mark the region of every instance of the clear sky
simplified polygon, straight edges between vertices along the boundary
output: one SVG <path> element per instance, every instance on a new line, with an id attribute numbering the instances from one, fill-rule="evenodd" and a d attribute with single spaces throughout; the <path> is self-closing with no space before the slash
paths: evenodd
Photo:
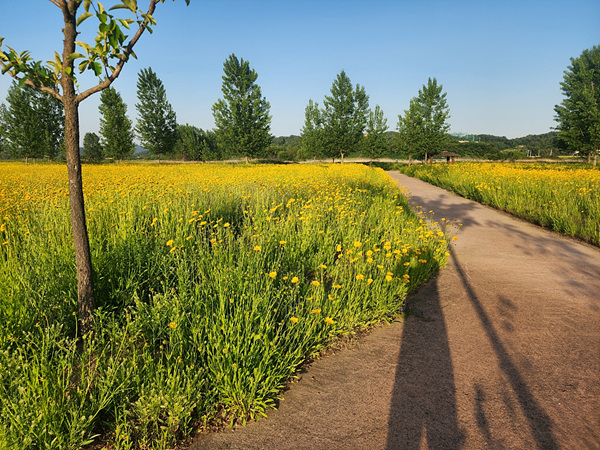
<path id="1" fill-rule="evenodd" d="M 249 61 L 258 74 L 257 82 L 271 105 L 272 133 L 277 136 L 299 134 L 304 122 L 304 110 L 310 98 L 321 104 L 336 76 L 343 68 L 353 82 L 365 87 L 372 109 L 377 103 L 384 110 L 390 130 L 396 129 L 397 119 L 429 77 L 436 77 L 446 93 L 451 115 L 451 131 L 517 137 L 548 132 L 555 126 L 553 107 L 562 101 L 560 84 L 571 57 L 578 57 L 584 49 L 600 44 L 600 0 L 296 0 L 192 0 L 189 6 L 182 0 L 157 5 L 155 16 L 158 23 L 153 34 L 144 34 L 135 49 L 139 60 L 131 60 L 113 85 L 127 102 L 129 119 L 136 119 L 136 80 L 140 69 L 150 66 L 163 82 L 180 124 L 188 123 L 207 130 L 214 127 L 211 106 L 221 95 L 223 61 L 232 53 Z M 19 51 L 29 49 L 36 60 L 52 59 L 54 50 L 62 53 L 61 11 L 48 0 L 0 0 L 0 34 L 8 45 Z M 82 102 L 80 109 L 81 136 L 99 128 L 99 93 Z M 11 80 L 6 74 L 0 77 L 0 101 L 4 101 Z M 82 25 L 83 38 L 96 21 L 92 17 Z M 81 77 L 82 91 L 96 81 L 90 77 Z M 148 1 L 138 0 L 139 8 L 145 8 Z M 107 0 L 103 4 L 107 8 L 116 2 Z"/>

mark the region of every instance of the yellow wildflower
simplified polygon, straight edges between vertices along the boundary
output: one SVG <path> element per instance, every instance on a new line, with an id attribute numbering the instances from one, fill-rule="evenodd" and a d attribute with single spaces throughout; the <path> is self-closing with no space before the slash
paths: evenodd
<path id="1" fill-rule="evenodd" d="M 357 275 L 356 276 L 356 280 L 362 280 L 364 279 L 364 275 L 363 274 L 359 274 Z"/>
<path id="2" fill-rule="evenodd" d="M 330 317 L 326 317 L 325 320 L 326 323 L 329 324 L 333 324 L 336 322 Z"/>
<path id="3" fill-rule="evenodd" d="M 291 282 L 295 284 L 296 282 L 297 284 L 299 280 L 297 276 L 296 278 L 295 275 L 291 280 Z"/>
<path id="4" fill-rule="evenodd" d="M 177 328 L 177 324 L 174 322 L 170 322 L 169 325 L 169 327 L 173 329 Z"/>
<path id="5" fill-rule="evenodd" d="M 166 244 L 168 246 L 173 246 L 174 242 L 174 241 L 175 240 L 171 239 L 167 241 Z"/>
<path id="6" fill-rule="evenodd" d="M 268 276 L 272 278 L 275 278 L 277 274 L 277 272 L 273 271 L 269 273 Z"/>
<path id="7" fill-rule="evenodd" d="M 313 314 L 317 314 L 321 312 L 321 308 L 319 308 L 311 310 L 312 315 Z"/>
<path id="8" fill-rule="evenodd" d="M 255 246 L 253 250 L 258 252 L 259 251 L 261 250 L 261 246 L 257 245 L 258 246 Z"/>
<path id="9" fill-rule="evenodd" d="M 294 316 L 293 315 L 290 319 L 290 320 L 292 323 L 296 323 L 298 322 L 298 318 L 297 318 Z"/>
<path id="10" fill-rule="evenodd" d="M 311 284 L 315 286 L 319 286 L 320 284 L 320 282 L 316 280 L 312 281 Z"/>

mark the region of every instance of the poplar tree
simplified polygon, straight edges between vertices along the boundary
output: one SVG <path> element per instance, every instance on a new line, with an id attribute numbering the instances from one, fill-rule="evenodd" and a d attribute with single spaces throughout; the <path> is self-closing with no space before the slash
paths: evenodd
<path id="1" fill-rule="evenodd" d="M 10 153 L 15 157 L 25 158 L 26 162 L 31 158 L 41 158 L 46 156 L 52 159 L 58 156 L 63 139 L 64 119 L 62 104 L 48 93 L 39 91 L 27 85 L 21 86 L 15 82 L 9 89 L 6 100 L 8 104 L 2 118 L 2 125 L 6 139 L 10 144 Z"/>
<path id="2" fill-rule="evenodd" d="M 561 90 L 565 97 L 560 105 L 555 106 L 558 136 L 568 149 L 579 152 L 587 158 L 589 164 L 593 161 L 595 166 L 600 152 L 600 46 L 595 46 L 590 49 L 584 50 L 578 58 L 571 58 L 571 64 L 564 73 L 564 78 L 560 84 Z"/>
<path id="3" fill-rule="evenodd" d="M 153 14 L 158 3 L 165 0 L 149 0 L 146 12 L 138 8 L 138 0 L 122 0 L 106 11 L 101 3 L 90 0 L 48 0 L 59 9 L 64 23 L 58 25 L 63 34 L 61 54 L 54 52 L 54 59 L 46 63 L 34 60 L 28 51 L 19 52 L 10 47 L 2 48 L 4 38 L 0 37 L 0 65 L 3 74 L 7 73 L 18 81 L 48 93 L 63 103 L 65 115 L 65 152 L 69 185 L 70 214 L 77 272 L 78 310 L 79 330 L 83 335 L 91 329 L 92 313 L 95 307 L 92 264 L 86 220 L 79 148 L 79 104 L 88 97 L 108 87 L 119 75 L 130 56 L 135 56 L 133 49 L 142 34 L 156 24 Z M 99 78 L 99 83 L 78 93 L 76 87 L 75 61 L 78 61 L 78 72 L 91 71 Z M 92 17 L 97 20 L 96 36 L 91 44 L 77 40 L 80 24 Z M 108 12 L 117 9 L 130 11 L 130 17 L 116 17 Z M 135 23 L 131 36 L 125 35 Z M 83 14 L 78 10 L 83 4 Z"/>
<path id="4" fill-rule="evenodd" d="M 311 99 L 309 99 L 309 103 L 305 109 L 305 122 L 301 132 L 303 156 L 315 158 L 323 154 L 324 146 L 324 136 L 322 112 L 319 108 L 319 104 Z"/>
<path id="5" fill-rule="evenodd" d="M 83 142 L 83 157 L 89 162 L 100 162 L 104 158 L 103 151 L 99 136 L 95 133 L 89 132 L 85 134 Z"/>
<path id="6" fill-rule="evenodd" d="M 258 75 L 255 70 L 250 67 L 249 62 L 238 58 L 232 53 L 224 63 L 224 73 L 222 87 L 223 98 L 218 100 L 212 107 L 216 128 L 218 142 L 224 152 L 233 155 L 240 155 L 245 157 L 247 162 L 249 157 L 257 157 L 270 145 L 272 138 L 270 131 L 271 120 L 269 103 L 262 95 L 260 86 L 256 82 Z"/>
<path id="7" fill-rule="evenodd" d="M 379 158 L 385 154 L 389 148 L 389 143 L 385 134 L 388 129 L 387 121 L 382 110 L 379 105 L 376 105 L 375 109 L 369 112 L 369 113 L 366 125 L 366 135 L 363 141 L 363 147 L 365 155 L 371 158 Z"/>
<path id="8" fill-rule="evenodd" d="M 408 151 L 418 157 L 424 157 L 426 162 L 429 156 L 442 150 L 448 141 L 448 133 L 450 126 L 447 122 L 450 115 L 446 99 L 447 95 L 443 90 L 443 86 L 438 84 L 436 78 L 429 78 L 427 84 L 420 89 L 417 96 L 411 99 L 409 110 L 405 111 L 404 117 L 400 115 L 398 119 L 398 130 L 406 141 L 406 145 L 410 147 Z"/>
<path id="9" fill-rule="evenodd" d="M 369 109 L 369 98 L 363 86 L 357 85 L 353 87 L 350 79 L 343 69 L 333 82 L 330 96 L 324 96 L 323 125 L 325 140 L 325 155 L 334 159 L 337 155 L 342 158 L 351 151 L 358 149 L 365 130 Z"/>
<path id="10" fill-rule="evenodd" d="M 176 115 L 167 99 L 166 91 L 162 82 L 150 67 L 139 72 L 137 84 L 137 96 L 139 101 L 136 105 L 138 116 L 137 124 L 135 130 L 140 140 L 142 146 L 152 153 L 158 156 L 172 153 L 177 137 L 177 124 Z"/>
<path id="11" fill-rule="evenodd" d="M 100 130 L 102 146 L 106 157 L 122 160 L 132 155 L 135 147 L 134 140 L 134 135 L 131 120 L 126 116 L 127 106 L 123 101 L 121 95 L 112 87 L 108 87 L 100 94 L 100 101 L 99 110 L 101 114 L 100 121 Z"/>

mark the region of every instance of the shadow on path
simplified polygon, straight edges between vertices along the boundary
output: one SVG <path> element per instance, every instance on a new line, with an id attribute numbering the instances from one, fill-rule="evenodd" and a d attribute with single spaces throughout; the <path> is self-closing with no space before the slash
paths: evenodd
<path id="1" fill-rule="evenodd" d="M 454 377 L 447 333 L 437 287 L 437 278 L 425 284 L 419 291 L 410 298 L 408 306 L 412 308 L 418 307 L 425 319 L 410 316 L 405 320 L 388 422 L 387 449 L 417 449 L 426 438 L 429 448 L 459 449 L 464 439 L 463 434 L 458 426 Z"/>
<path id="2" fill-rule="evenodd" d="M 499 362 L 499 367 L 517 398 L 533 437 L 539 448 L 544 449 L 554 449 L 558 448 L 552 429 L 551 419 L 531 393 L 518 368 L 512 360 L 507 350 L 504 346 L 481 302 L 473 290 L 454 252 L 450 254 L 453 264 L 463 285 L 469 301 L 474 308 Z M 478 392 L 478 396 L 483 396 L 483 392 Z M 483 416 L 477 415 L 478 421 Z M 481 426 L 485 424 L 477 423 Z"/>

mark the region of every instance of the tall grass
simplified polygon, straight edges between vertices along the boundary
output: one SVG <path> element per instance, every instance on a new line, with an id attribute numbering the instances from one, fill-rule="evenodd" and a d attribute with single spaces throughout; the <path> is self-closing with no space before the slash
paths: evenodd
<path id="1" fill-rule="evenodd" d="M 82 351 L 76 346 L 76 303 L 74 258 L 69 227 L 66 172 L 63 166 L 0 164 L 0 442 L 2 448 L 78 448 L 100 440 L 117 448 L 168 448 L 196 427 L 220 421 L 246 420 L 266 413 L 301 363 L 344 332 L 398 315 L 408 293 L 446 263 L 446 230 L 427 224 L 410 210 L 401 192 L 383 171 L 358 165 L 316 166 L 138 165 L 84 167 L 86 202 L 98 305 L 94 327 Z"/>
<path id="2" fill-rule="evenodd" d="M 581 239 L 595 245 L 600 245 L 600 171 L 588 165 L 532 164 L 510 164 L 460 163 L 452 165 L 440 164 L 432 165 L 406 166 L 398 168 L 403 172 L 457 193 L 462 196 L 497 208 L 558 232 Z"/>

